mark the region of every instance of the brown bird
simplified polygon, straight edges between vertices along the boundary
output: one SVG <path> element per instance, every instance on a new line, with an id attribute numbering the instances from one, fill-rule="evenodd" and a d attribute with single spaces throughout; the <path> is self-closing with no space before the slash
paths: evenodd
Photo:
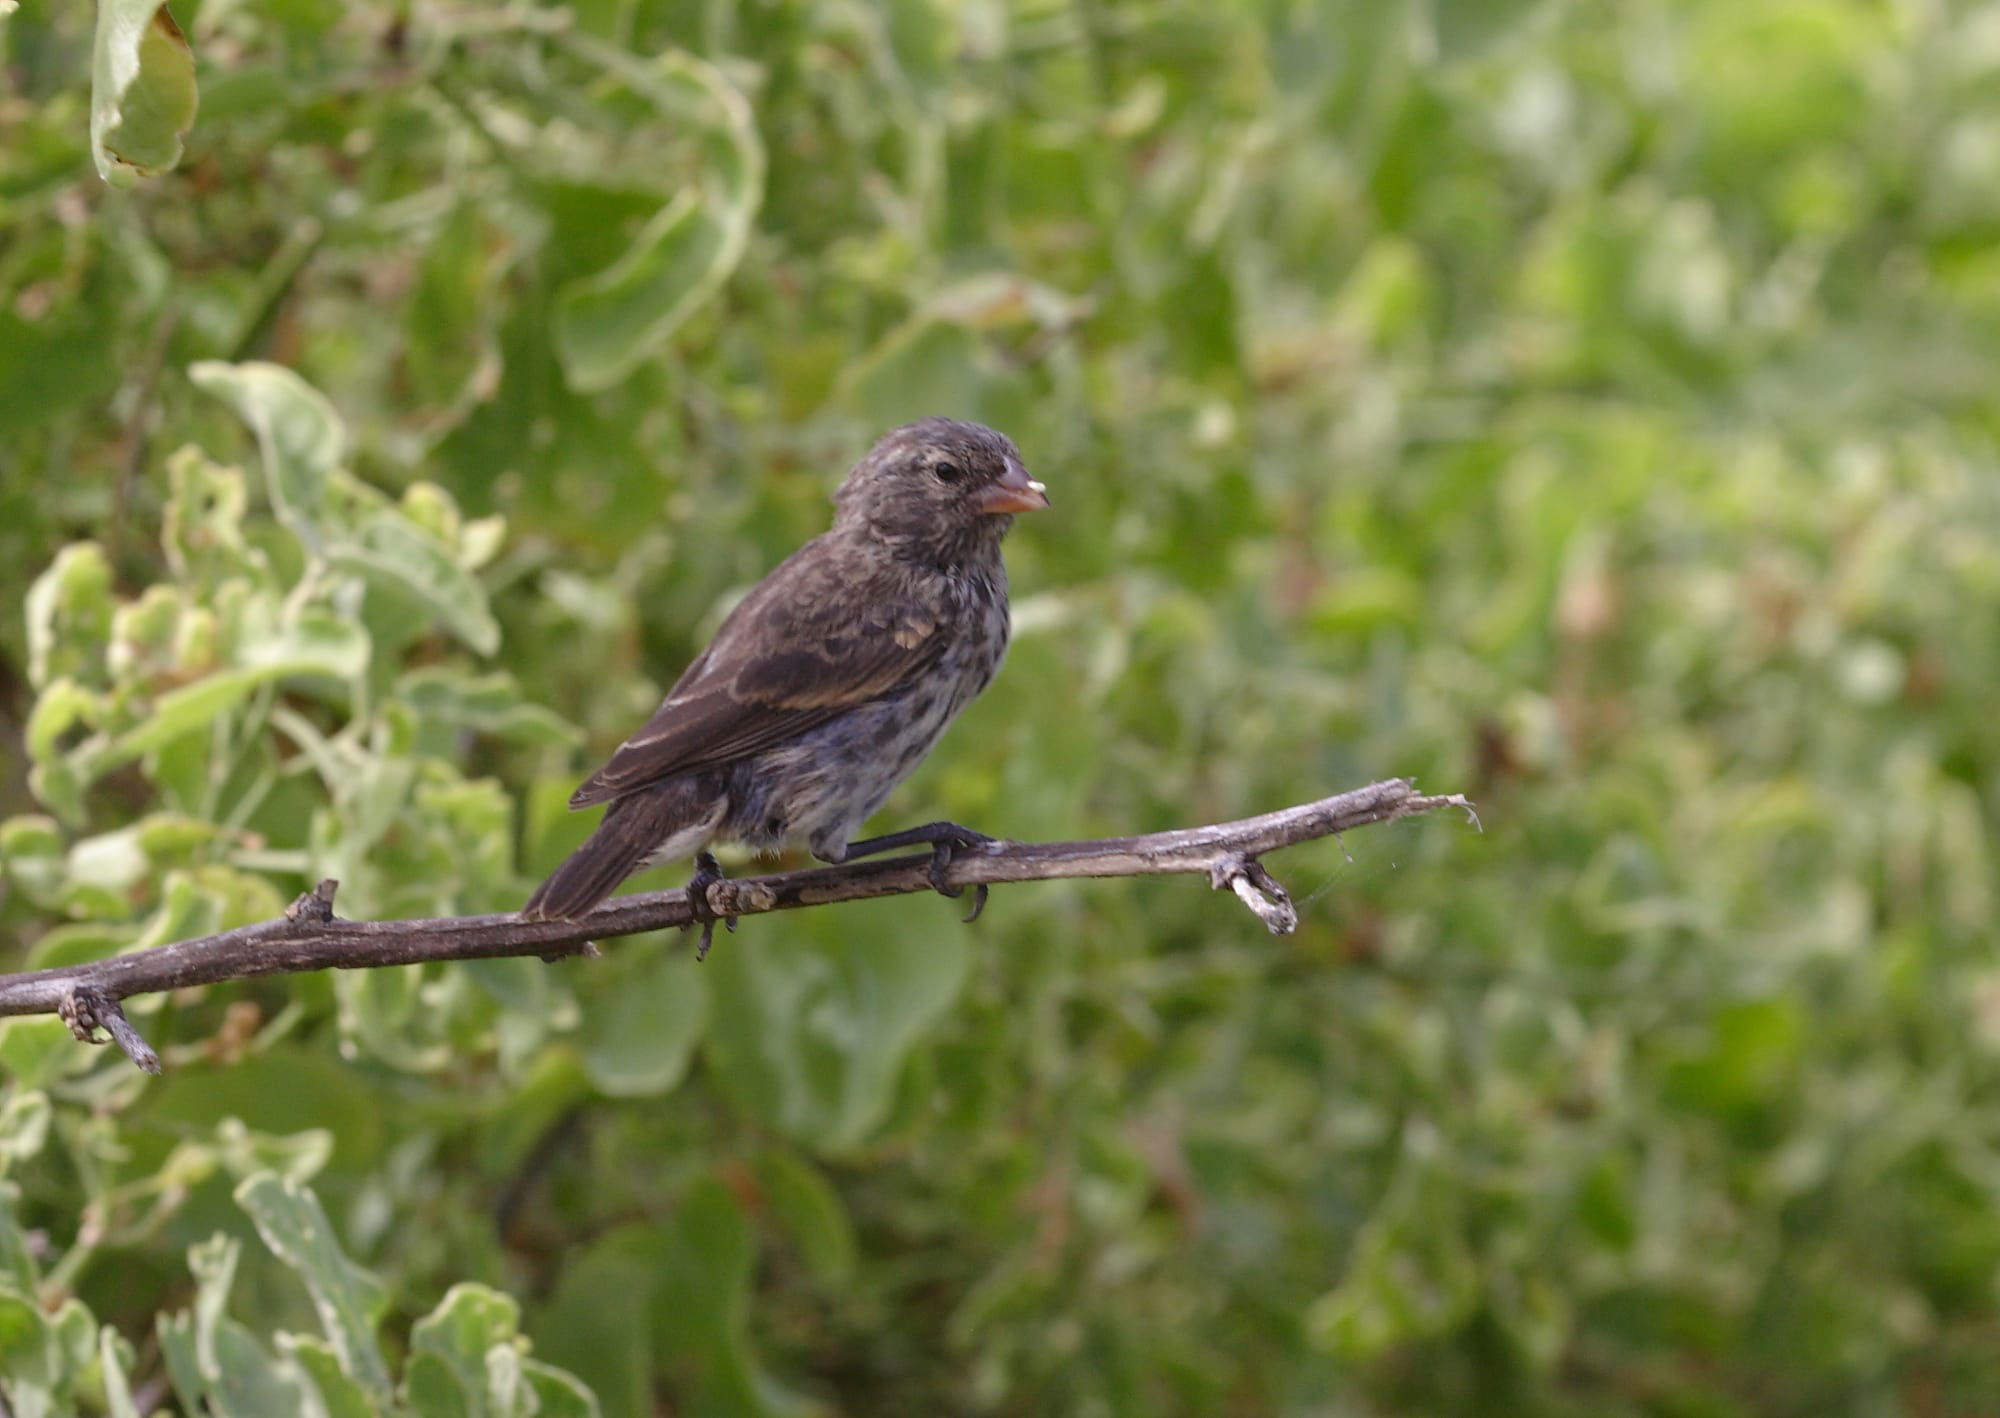
<path id="1" fill-rule="evenodd" d="M 715 926 L 705 889 L 722 876 L 708 845 L 729 839 L 762 851 L 796 840 L 829 864 L 916 843 L 932 847 L 931 882 L 942 894 L 959 895 L 943 877 L 953 851 L 991 839 L 946 820 L 854 843 L 852 834 L 920 762 L 964 706 L 991 682 L 1004 656 L 1010 633 L 1007 580 L 999 545 L 1015 514 L 1050 505 L 1009 438 L 978 424 L 930 417 L 890 431 L 852 468 L 836 493 L 834 525 L 779 565 L 727 616 L 712 642 L 685 670 L 653 717 L 571 796 L 570 807 L 610 804 L 600 827 L 536 891 L 521 911 L 527 919 L 576 919 L 596 906 L 632 873 L 664 859 L 692 854 L 698 868 L 689 886 L 706 953 Z M 987 889 L 980 885 L 968 921 L 979 914 Z"/>

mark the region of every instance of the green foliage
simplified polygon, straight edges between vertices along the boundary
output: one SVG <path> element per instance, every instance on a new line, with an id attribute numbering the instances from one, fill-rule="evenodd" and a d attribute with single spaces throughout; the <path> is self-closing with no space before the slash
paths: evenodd
<path id="1" fill-rule="evenodd" d="M 183 6 L 202 97 L 183 61 L 140 4 L 0 16 L 8 132 L 0 164 L 0 605 L 0 875 L 8 969 L 90 960 L 264 917 L 324 875 L 356 917 L 510 910 L 589 825 L 562 809 L 579 772 L 640 720 L 741 590 L 823 522 L 843 463 L 889 422 L 944 411 L 1007 428 L 1056 500 L 1010 538 L 1018 634 L 1010 665 L 882 821 L 946 816 L 1022 838 L 1137 831 L 1253 811 L 1393 773 L 1477 797 L 1486 833 L 1426 819 L 1279 858 L 1306 918 L 1283 942 L 1188 882 L 1050 883 L 1004 891 L 970 931 L 945 902 L 903 899 L 753 921 L 696 968 L 678 939 L 616 942 L 604 957 L 247 982 L 132 1003 L 168 1072 L 150 1080 L 45 1018 L 0 1022 L 0 1381 L 13 1412 L 131 1412 L 143 1401 L 243 1412 L 579 1413 L 691 1413 L 1984 1414 L 1998 1408 L 2000 983 L 1993 952 L 2000 681 L 2000 47 L 1994 6 L 1851 0 L 1200 2 L 601 0 L 504 8 L 365 1 Z M 114 188 L 94 168 L 109 152 L 154 176 Z"/>
<path id="2" fill-rule="evenodd" d="M 326 1162 L 324 1135 L 304 1134 L 305 1152 L 286 1139 L 255 1137 L 232 1121 L 219 1128 L 213 1142 L 176 1149 L 176 1186 L 220 1165 L 236 1172 L 269 1156 L 289 1156 L 293 1175 L 252 1169 L 234 1193 L 273 1255 L 296 1274 L 313 1298 L 326 1337 L 279 1330 L 272 1337 L 276 1353 L 227 1313 L 243 1253 L 242 1243 L 220 1232 L 189 1248 L 187 1262 L 196 1283 L 192 1308 L 158 1316 L 158 1350 L 185 1411 L 234 1418 L 309 1412 L 344 1418 L 384 1413 L 420 1418 L 582 1418 L 600 1411 L 592 1395 L 572 1374 L 530 1357 L 514 1300 L 483 1285 L 460 1284 L 411 1328 L 404 1378 L 393 1381 L 373 1330 L 385 1298 L 382 1283 L 344 1257 L 318 1199 L 301 1180 Z M 0 1270 L 0 1395 L 17 1415 L 53 1415 L 90 1409 L 117 1418 L 136 1418 L 131 1375 L 135 1363 L 134 1346 L 72 1297 L 48 1315 L 36 1297 L 51 1283 L 24 1252 L 14 1251 Z M 0 1181 L 0 1240 L 18 1242 L 15 1186 Z"/>

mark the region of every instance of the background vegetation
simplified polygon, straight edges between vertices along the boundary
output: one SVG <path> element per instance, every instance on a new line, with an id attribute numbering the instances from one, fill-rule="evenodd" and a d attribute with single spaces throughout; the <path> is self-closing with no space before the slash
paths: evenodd
<path id="1" fill-rule="evenodd" d="M 178 168 L 109 188 L 91 163 L 89 6 L 30 0 L 0 22 L 0 961 L 13 968 L 92 957 L 264 916 L 323 874 L 358 916 L 508 910 L 587 826 L 561 810 L 578 772 L 645 714 L 736 593 L 824 521 L 833 479 L 883 425 L 936 410 L 1008 429 L 1056 501 L 1011 538 L 1019 633 L 1010 666 L 882 821 L 945 815 L 1016 837 L 1135 831 L 1255 811 L 1397 773 L 1480 799 L 1486 834 L 1427 818 L 1275 861 L 1308 905 L 1285 941 L 1187 881 L 1008 888 L 974 929 L 922 898 L 756 919 L 696 969 L 680 938 L 621 943 L 590 965 L 525 962 L 215 987 L 146 1006 L 169 1072 L 157 1081 L 35 1019 L 0 1028 L 0 1387 L 18 1414 L 206 1403 L 214 1413 L 367 1412 L 393 1393 L 418 1412 L 1739 1415 L 1988 1414 L 2000 1409 L 2000 971 L 1992 928 L 2000 783 L 2000 5 L 1938 0 L 1022 0 L 581 0 L 566 6 L 296 0 L 180 6 L 203 94 Z"/>

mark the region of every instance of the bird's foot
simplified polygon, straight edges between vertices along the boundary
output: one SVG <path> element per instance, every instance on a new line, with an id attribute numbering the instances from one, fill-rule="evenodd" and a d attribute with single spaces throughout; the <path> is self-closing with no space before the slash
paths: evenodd
<path id="1" fill-rule="evenodd" d="M 708 899 L 708 887 L 727 879 L 715 857 L 705 850 L 696 854 L 695 860 L 697 869 L 685 888 L 694 920 L 681 928 L 684 932 L 699 923 L 701 934 L 696 953 L 697 963 L 704 961 L 711 947 L 716 923 L 721 920 L 732 934 L 736 929 L 736 917 L 721 915 L 714 910 Z"/>
<path id="2" fill-rule="evenodd" d="M 966 889 L 962 886 L 952 886 L 945 877 L 957 851 L 978 847 L 991 842 L 993 838 L 958 827 L 955 835 L 934 842 L 928 874 L 931 885 L 940 895 L 954 899 L 961 897 Z M 982 882 L 973 884 L 972 907 L 963 919 L 966 924 L 974 922 L 983 911 L 989 895 L 989 886 Z"/>
<path id="3" fill-rule="evenodd" d="M 950 821 L 938 821 L 848 845 L 843 861 L 905 846 L 926 844 L 932 847 L 932 857 L 928 870 L 929 883 L 940 895 L 955 899 L 963 895 L 966 888 L 948 883 L 947 872 L 957 852 L 992 844 L 996 839 Z M 985 882 L 973 885 L 973 905 L 963 921 L 970 923 L 980 917 L 990 890 Z"/>

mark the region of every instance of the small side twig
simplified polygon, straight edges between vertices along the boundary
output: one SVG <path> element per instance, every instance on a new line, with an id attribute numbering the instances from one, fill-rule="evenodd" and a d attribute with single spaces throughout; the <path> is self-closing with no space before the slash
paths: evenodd
<path id="1" fill-rule="evenodd" d="M 97 962 L 0 976 L 0 1017 L 55 1012 L 81 1040 L 95 1042 L 100 1027 L 142 1068 L 157 1074 L 160 1060 L 127 1021 L 118 1001 L 140 994 L 277 974 L 533 955 L 546 959 L 596 954 L 595 941 L 689 925 L 698 918 L 684 889 L 617 897 L 576 921 L 527 921 L 514 914 L 372 922 L 341 919 L 332 910 L 337 883 L 327 879 L 295 900 L 278 919 Z M 1216 890 L 1229 889 L 1276 935 L 1298 927 L 1298 907 L 1259 859 L 1270 851 L 1377 823 L 1456 806 L 1477 822 L 1470 803 L 1460 795 L 1420 795 L 1408 780 L 1395 779 L 1240 821 L 1127 837 L 1046 843 L 993 840 L 955 853 L 945 874 L 948 886 L 972 886 L 1064 878 L 1204 874 Z M 706 888 L 712 912 L 731 917 L 933 890 L 930 853 L 714 882 Z"/>
<path id="2" fill-rule="evenodd" d="M 1209 872 L 1212 890 L 1230 889 L 1260 919 L 1273 934 L 1288 934 L 1295 930 L 1299 920 L 1297 910 L 1285 888 L 1273 878 L 1260 861 L 1232 854 L 1215 863 Z"/>
<path id="3" fill-rule="evenodd" d="M 162 1072 L 162 1065 L 156 1053 L 130 1023 L 118 1000 L 87 984 L 77 984 L 65 994 L 55 1011 L 69 1027 L 74 1037 L 81 1042 L 98 1045 L 107 1041 L 96 1038 L 96 1031 L 101 1027 L 135 1065 L 148 1073 L 157 1075 Z"/>

